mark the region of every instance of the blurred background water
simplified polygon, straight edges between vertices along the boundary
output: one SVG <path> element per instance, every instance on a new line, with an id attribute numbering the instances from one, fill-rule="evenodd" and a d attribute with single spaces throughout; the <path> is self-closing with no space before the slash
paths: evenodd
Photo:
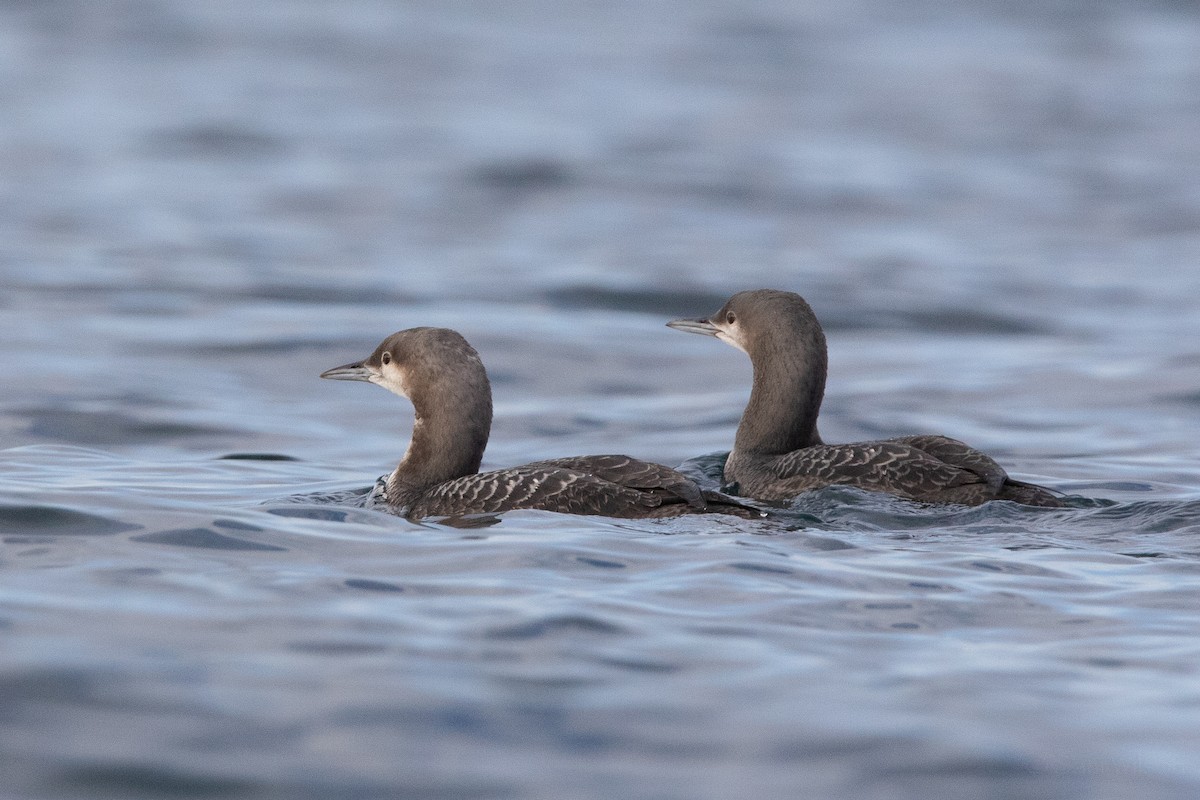
<path id="1" fill-rule="evenodd" d="M 19 798 L 931 798 L 1192 798 L 1200 791 L 1200 445 L 1200 12 L 1189 2 L 610 2 L 211 2 L 51 0 L 0 4 L 0 775 L 0 796 Z M 935 431 L 965 439 L 995 455 L 1013 473 L 1088 499 L 1067 510 L 929 509 L 845 490 L 819 492 L 763 524 L 718 518 L 635 522 L 523 512 L 471 531 L 319 502 L 315 495 L 364 487 L 396 462 L 412 421 L 408 405 L 380 390 L 318 381 L 320 370 L 366 355 L 386 333 L 418 324 L 454 326 L 479 349 L 493 379 L 497 416 L 485 467 L 559 455 L 620 451 L 668 463 L 728 448 L 751 376 L 742 353 L 662 327 L 670 317 L 709 314 L 733 291 L 764 286 L 801 291 L 827 326 L 833 366 L 821 431 L 831 441 Z"/>

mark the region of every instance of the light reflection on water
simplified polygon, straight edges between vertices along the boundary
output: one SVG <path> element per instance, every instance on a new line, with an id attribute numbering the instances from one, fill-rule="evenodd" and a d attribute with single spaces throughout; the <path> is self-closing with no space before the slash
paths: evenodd
<path id="1" fill-rule="evenodd" d="M 1182 6 L 1104 3 L 1085 22 L 1067 8 L 1014 9 L 700 3 L 561 10 L 521 2 L 490 10 L 363 2 L 350 9 L 148 3 L 102 16 L 44 3 L 3 8 L 7 68 L 0 293 L 0 751 L 6 792 L 35 797 L 836 797 L 1193 797 L 1197 772 L 1198 393 L 1196 84 L 1200 18 Z M 403 452 L 412 410 L 385 391 L 318 381 L 320 371 L 365 354 L 388 332 L 418 324 L 456 327 L 480 350 L 494 382 L 497 415 L 485 467 L 587 452 L 626 452 L 669 463 L 728 448 L 751 375 L 742 353 L 663 328 L 667 319 L 711 313 L 731 291 L 763 285 L 799 290 L 828 325 L 832 371 L 821 431 L 831 441 L 930 431 L 957 435 L 995 454 L 1012 472 L 1081 497 L 1069 509 L 930 509 L 840 488 L 804 497 L 766 522 L 711 518 L 635 522 L 520 512 L 474 528 L 410 522 L 328 498 L 367 487 Z"/>

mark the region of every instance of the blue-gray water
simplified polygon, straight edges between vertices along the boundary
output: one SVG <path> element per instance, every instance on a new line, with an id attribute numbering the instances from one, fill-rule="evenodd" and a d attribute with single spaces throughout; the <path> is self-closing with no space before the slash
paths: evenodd
<path id="1" fill-rule="evenodd" d="M 63 2 L 0 5 L 0 796 L 7 798 L 855 798 L 1192 798 L 1200 794 L 1200 16 L 1188 2 L 693 2 L 576 4 Z M 497 416 L 485 467 L 581 453 L 624 452 L 668 463 L 728 448 L 751 376 L 743 353 L 662 327 L 668 318 L 712 312 L 730 292 L 765 285 L 803 292 L 827 325 L 833 366 L 821 432 L 831 442 L 928 431 L 956 435 L 992 453 L 1013 473 L 1080 497 L 1070 509 L 927 509 L 842 489 L 814 494 L 765 523 L 715 517 L 636 522 L 521 512 L 475 530 L 412 522 L 315 498 L 366 486 L 400 457 L 412 419 L 408 404 L 374 387 L 318 381 L 320 370 L 366 355 L 386 333 L 418 324 L 451 325 L 478 347 L 493 377 Z"/>

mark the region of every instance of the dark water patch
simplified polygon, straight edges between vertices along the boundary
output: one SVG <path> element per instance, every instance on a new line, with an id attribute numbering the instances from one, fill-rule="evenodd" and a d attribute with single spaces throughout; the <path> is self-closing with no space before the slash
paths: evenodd
<path id="1" fill-rule="evenodd" d="M 1029 542 L 1022 542 L 1015 544 L 1003 545 L 1003 549 L 1012 552 L 1021 552 L 1052 549 L 1062 549 L 1063 545 L 1056 543 L 1049 543 L 1033 541 Z M 989 533 L 1010 533 L 1017 536 L 1028 532 L 1018 528 L 1006 527 L 991 530 Z"/>
<path id="2" fill-rule="evenodd" d="M 282 284 L 256 285 L 239 293 L 245 297 L 276 303 L 303 305 L 342 305 L 358 307 L 371 306 L 385 306 L 395 308 L 405 308 L 417 301 L 414 296 L 398 292 L 388 286 L 377 284 L 363 287 L 345 286 L 329 283 L 318 284 L 304 283 Z"/>
<path id="3" fill-rule="evenodd" d="M 400 593 L 405 591 L 403 587 L 399 585 L 383 581 L 368 579 L 347 579 L 342 584 L 348 588 L 366 591 L 390 593 Z"/>
<path id="4" fill-rule="evenodd" d="M 186 772 L 151 764 L 130 763 L 126 764 L 98 764 L 77 766 L 61 771 L 53 782 L 62 791 L 84 791 L 89 798 L 249 798 L 265 796 L 266 788 L 256 782 L 194 772 Z"/>
<path id="5" fill-rule="evenodd" d="M 747 9 L 745 18 L 723 18 L 705 26 L 704 48 L 695 52 L 704 57 L 688 59 L 689 67 L 713 79 L 720 77 L 748 88 L 786 90 L 796 74 L 802 74 L 812 67 L 806 54 L 813 48 L 808 43 L 807 29 L 792 24 L 790 20 L 768 17 Z"/>
<path id="6" fill-rule="evenodd" d="M 140 584 L 143 579 L 161 576 L 165 572 L 161 569 L 150 567 L 130 567 L 105 570 L 104 574 L 110 576 L 114 584 L 127 586 Z"/>
<path id="7" fill-rule="evenodd" d="M 562 675 L 537 675 L 524 673 L 517 674 L 509 674 L 498 677 L 496 681 L 520 692 L 539 693 L 539 692 L 552 693 L 583 689 L 596 686 L 600 679 L 593 677 L 589 677 Z"/>
<path id="8" fill-rule="evenodd" d="M 1035 777 L 1043 774 L 1044 770 L 1029 760 L 1017 757 L 964 757 L 948 759 L 938 762 L 926 760 L 917 763 L 889 765 L 885 767 L 877 768 L 876 773 L 882 777 L 901 777 L 924 776 L 934 779 L 973 777 L 986 779 Z M 933 797 L 943 796 L 934 792 Z"/>
<path id="9" fill-rule="evenodd" d="M 585 414 L 575 414 L 573 415 L 542 415 L 532 422 L 530 428 L 531 432 L 540 436 L 555 438 L 576 434 L 602 430 L 608 427 L 610 423 L 605 419 Z"/>
<path id="10" fill-rule="evenodd" d="M 1158 400 L 1168 402 L 1176 402 L 1188 405 L 1200 405 L 1200 391 L 1192 392 L 1169 394 L 1160 395 Z"/>
<path id="11" fill-rule="evenodd" d="M 758 178 L 734 167 L 715 167 L 707 170 L 651 177 L 654 191 L 676 198 L 687 198 L 738 216 L 751 217 L 750 209 L 769 208 L 808 212 L 819 199 Z M 651 154 L 655 144 L 644 140 L 625 148 L 625 152 L 634 158 Z M 716 307 L 691 309 L 691 316 L 699 316 L 716 311 L 723 304 L 723 300 Z"/>
<path id="12" fill-rule="evenodd" d="M 1061 572 L 1025 563 L 1009 562 L 994 560 L 975 560 L 966 564 L 971 568 L 991 572 L 1030 577 L 1036 577 L 1062 579 L 1067 579 L 1071 577 Z"/>
<path id="13" fill-rule="evenodd" d="M 749 562 L 734 562 L 729 565 L 731 568 L 751 572 L 774 574 L 787 575 L 795 574 L 794 570 L 787 568 Z"/>
<path id="14" fill-rule="evenodd" d="M 103 705 L 98 688 L 104 676 L 80 669 L 52 668 L 0 674 L 0 722 L 12 721 L 29 709 L 34 709 L 48 705 L 69 708 L 83 708 Z"/>
<path id="15" fill-rule="evenodd" d="M 337 509 L 315 507 L 297 507 L 267 508 L 267 513 L 277 516 L 283 517 L 335 522 L 346 522 L 351 520 L 351 512 Z"/>
<path id="16" fill-rule="evenodd" d="M 544 158 L 529 158 L 492 162 L 478 166 L 468 172 L 467 177 L 470 183 L 487 190 L 512 196 L 566 188 L 577 182 L 577 177 L 569 165 L 561 161 Z"/>
<path id="17" fill-rule="evenodd" d="M 850 543 L 836 538 L 820 536 L 810 534 L 804 537 L 803 542 L 811 549 L 819 551 L 833 551 L 858 549 L 856 545 Z"/>
<path id="18" fill-rule="evenodd" d="M 1082 663 L 1091 666 L 1107 669 L 1118 669 L 1133 666 L 1130 662 L 1120 659 L 1104 657 L 1089 657 L 1082 660 Z"/>
<path id="19" fill-rule="evenodd" d="M 462 705 L 450 700 L 438 706 L 408 705 L 401 706 L 389 705 L 385 700 L 373 706 L 347 706 L 335 712 L 333 718 L 338 725 L 353 727 L 365 727 L 407 730 L 416 730 L 427 728 L 443 731 L 447 730 L 459 734 L 466 734 L 486 740 L 502 735 L 501 727 L 493 722 L 493 714 L 478 705 Z"/>
<path id="20" fill-rule="evenodd" d="M 123 764 L 85 764 L 58 770 L 51 783 L 56 795 L 103 800 L 111 798 L 173 798 L 203 800 L 220 800 L 224 798 L 278 800 L 421 800 L 504 800 L 521 796 L 517 791 L 502 783 L 459 779 L 439 780 L 420 777 L 384 783 L 360 779 L 351 773 L 352 767 L 347 764 L 345 776 L 334 770 L 332 776 L 253 780 L 225 775 L 175 769 L 152 764 L 127 763 Z"/>
<path id="21" fill-rule="evenodd" d="M 330 348 L 330 341 L 316 337 L 286 336 L 274 339 L 252 339 L 233 342 L 198 345 L 190 344 L 170 347 L 169 350 L 185 350 L 189 353 L 211 357 L 257 355 L 281 355 L 309 351 L 324 351 Z"/>
<path id="22" fill-rule="evenodd" d="M 682 669 L 681 665 L 677 664 L 639 659 L 605 657 L 594 659 L 597 663 L 637 673 L 656 674 L 669 674 L 678 672 Z"/>
<path id="23" fill-rule="evenodd" d="M 302 460 L 296 457 L 283 454 L 269 453 L 248 453 L 232 453 L 224 455 L 218 457 L 218 460 L 239 460 L 258 461 L 281 462 L 297 462 Z"/>
<path id="24" fill-rule="evenodd" d="M 26 433 L 58 442 L 93 445 L 112 445 L 145 442 L 159 442 L 185 438 L 227 436 L 239 434 L 235 429 L 187 423 L 141 419 L 121 412 L 103 411 L 96 412 L 58 408 L 19 409 L 16 414 L 30 420 Z"/>
<path id="25" fill-rule="evenodd" d="M 378 209 L 370 205 L 370 200 L 355 192 L 348 192 L 336 185 L 304 186 L 287 185 L 268 187 L 260 208 L 271 217 L 282 216 L 312 224 L 319 224 L 346 220 Z M 353 304 L 358 305 L 360 301 L 373 302 L 371 288 L 351 286 L 331 287 L 336 293 L 340 289 L 345 290 L 345 297 L 354 297 Z M 307 289 L 309 284 L 303 280 L 295 283 L 265 284 L 272 298 L 276 288 L 285 293 L 299 284 L 301 288 Z M 296 298 L 297 302 L 322 302 L 319 298 L 320 292 L 305 291 L 303 296 Z M 380 293 L 390 295 L 389 287 L 379 286 Z M 285 295 L 282 299 L 289 300 L 290 296 Z M 261 296 L 255 288 L 255 296 Z"/>
<path id="26" fill-rule="evenodd" d="M 912 759 L 901 763 L 885 751 L 864 776 L 860 790 L 862 796 L 918 798 L 978 797 L 1001 798 L 1008 800 L 1037 800 L 1048 797 L 1080 797 L 1092 795 L 1084 789 L 1090 782 L 1087 776 L 1078 773 L 1049 771 L 1033 760 L 1019 755 L 997 754 L 964 755 L 939 758 L 914 754 Z"/>
<path id="27" fill-rule="evenodd" d="M 870 757 L 877 753 L 901 751 L 912 748 L 912 742 L 903 737 L 866 734 L 859 736 L 841 735 L 831 732 L 827 736 L 820 738 L 798 738 L 787 741 L 771 743 L 768 747 L 770 758 L 775 761 L 788 763 L 797 761 L 833 759 L 860 756 Z"/>
<path id="28" fill-rule="evenodd" d="M 806 38 L 807 29 L 798 26 L 788 19 L 763 16 L 759 10 L 740 17 L 730 16 L 721 16 L 704 25 L 704 32 L 714 38 L 720 39 L 747 51 L 747 55 L 754 56 L 769 61 L 776 54 L 775 47 L 796 45 Z"/>
<path id="29" fill-rule="evenodd" d="M 663 317 L 664 326 L 669 319 L 681 317 L 702 317 L 715 312 L 721 308 L 727 297 L 713 293 L 648 288 L 634 289 L 624 289 L 592 285 L 565 286 L 542 293 L 543 299 L 553 307 L 563 309 L 613 310 L 649 314 Z"/>
<path id="30" fill-rule="evenodd" d="M 561 615 L 492 629 L 486 633 L 487 638 L 506 640 L 521 640 L 541 638 L 552 635 L 568 633 L 580 633 L 610 635 L 622 633 L 623 629 L 619 626 L 598 618 L 580 615 Z"/>
<path id="31" fill-rule="evenodd" d="M 1045 324 L 1018 317 L 965 309 L 899 310 L 890 309 L 834 307 L 820 310 L 822 327 L 828 332 L 854 331 L 903 330 L 946 335 L 1021 336 L 1046 335 L 1055 333 L 1054 329 Z"/>
<path id="32" fill-rule="evenodd" d="M 0 505 L 0 534 L 31 535 L 110 535 L 140 529 L 140 525 L 127 523 L 97 515 L 54 506 L 32 505 Z"/>
<path id="33" fill-rule="evenodd" d="M 757 552 L 767 553 L 773 556 L 786 559 L 791 555 L 790 549 L 786 549 L 782 547 L 775 546 L 775 543 L 758 540 L 753 540 L 739 539 L 735 541 L 735 546 L 753 549 Z"/>
<path id="34" fill-rule="evenodd" d="M 242 160 L 259 160 L 278 156 L 286 152 L 285 140 L 264 133 L 233 125 L 206 124 L 158 130 L 145 134 L 144 149 L 150 155 L 174 158 Z"/>
<path id="35" fill-rule="evenodd" d="M 229 530 L 235 530 L 253 532 L 259 532 L 265 530 L 262 527 L 237 520 L 227 519 L 217 519 L 212 522 L 214 527 L 218 527 Z"/>
<path id="36" fill-rule="evenodd" d="M 944 309 L 928 312 L 908 312 L 898 318 L 911 329 L 945 334 L 971 334 L 1032 335 L 1053 333 L 1051 329 L 1031 321 L 1008 316 L 958 309 Z"/>
<path id="37" fill-rule="evenodd" d="M 132 541 L 192 548 L 231 551 L 257 551 L 284 552 L 288 548 L 255 542 L 224 535 L 209 528 L 197 527 L 198 528 L 177 529 L 158 532 L 131 537 Z"/>
<path id="38" fill-rule="evenodd" d="M 545 689 L 556 695 L 558 689 L 587 685 L 583 681 L 568 678 L 563 679 L 530 678 L 523 676 L 508 676 L 507 681 L 522 689 L 533 690 L 527 697 L 505 708 L 500 718 L 492 722 L 502 724 L 502 735 L 508 737 L 514 732 L 521 737 L 550 744 L 556 748 L 562 747 L 573 752 L 591 755 L 620 748 L 622 744 L 621 735 L 590 728 L 586 723 L 556 703 L 547 703 L 537 700 L 539 689 Z"/>
<path id="39" fill-rule="evenodd" d="M 604 569 L 623 569 L 628 566 L 624 563 L 602 559 L 591 557 L 577 556 L 576 560 L 581 563 L 586 565 Z"/>
<path id="40" fill-rule="evenodd" d="M 373 655 L 387 651 L 386 645 L 374 643 L 335 641 L 312 640 L 287 643 L 287 649 L 293 652 L 320 655 L 340 656 Z"/>
<path id="41" fill-rule="evenodd" d="M 1107 481 L 1079 482 L 1068 482 L 1062 485 L 1062 490 L 1069 493 L 1080 492 L 1110 491 L 1133 492 L 1153 492 L 1156 488 L 1151 484 L 1142 482 L 1126 481 Z M 1104 505 L 1115 505 L 1115 501 L 1104 501 Z M 1078 498 L 1066 498 L 1072 502 Z"/>
<path id="42" fill-rule="evenodd" d="M 336 784 L 311 783 L 285 787 L 280 797 L 295 800 L 506 800 L 523 797 L 523 793 L 506 784 L 481 780 L 472 781 L 468 778 L 451 778 L 441 781 L 418 777 L 384 785 L 375 783 L 365 784 L 352 778 L 344 779 Z"/>
<path id="43" fill-rule="evenodd" d="M 644 383 L 637 383 L 625 380 L 600 380 L 587 383 L 588 392 L 596 397 L 635 396 L 653 396 L 657 394 L 658 387 Z"/>

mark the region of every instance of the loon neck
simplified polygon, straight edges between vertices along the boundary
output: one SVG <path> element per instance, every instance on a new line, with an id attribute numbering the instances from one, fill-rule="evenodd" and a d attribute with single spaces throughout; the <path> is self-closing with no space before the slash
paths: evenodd
<path id="1" fill-rule="evenodd" d="M 418 393 L 413 396 L 415 420 L 409 445 L 401 461 L 388 479 L 389 499 L 394 503 L 402 502 L 405 497 L 412 498 L 441 483 L 478 472 L 488 440 L 492 416 L 490 388 L 484 383 L 481 387 L 477 384 L 472 392 L 454 392 L 452 396 L 443 395 L 435 403 Z"/>
<path id="2" fill-rule="evenodd" d="M 754 373 L 751 394 L 737 431 L 734 447 L 737 451 L 770 454 L 780 454 L 822 443 L 817 427 L 817 419 L 823 397 L 827 370 L 827 358 L 824 341 L 822 337 L 801 348 L 766 347 L 760 352 L 751 352 Z"/>

